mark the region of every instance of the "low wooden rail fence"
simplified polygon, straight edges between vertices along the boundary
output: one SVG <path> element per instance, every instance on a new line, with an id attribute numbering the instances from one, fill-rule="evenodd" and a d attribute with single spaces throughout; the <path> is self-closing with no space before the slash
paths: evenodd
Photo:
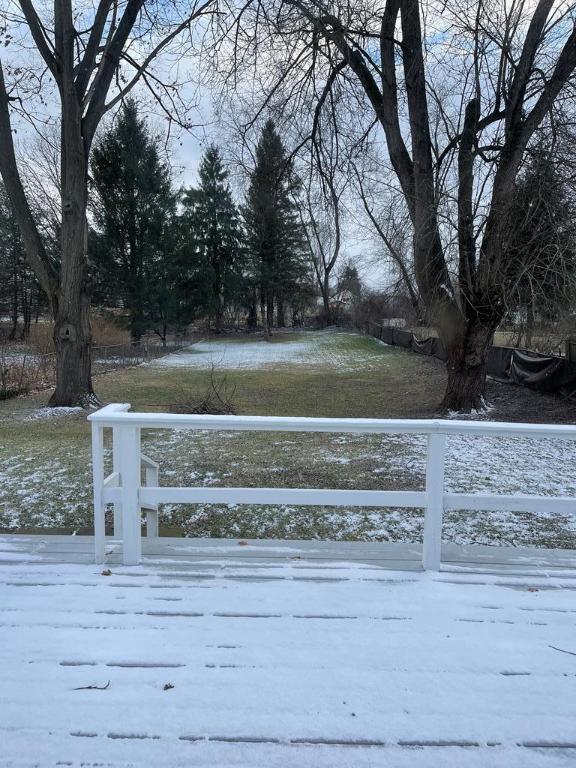
<path id="1" fill-rule="evenodd" d="M 423 508 L 425 512 L 422 565 L 427 570 L 438 571 L 441 564 L 442 525 L 444 510 L 507 511 L 536 512 L 543 509 L 564 514 L 576 514 L 576 498 L 527 495 L 473 494 L 447 493 L 444 487 L 444 468 L 447 436 L 458 434 L 510 438 L 515 437 L 576 440 L 576 425 L 543 425 L 443 420 L 404 420 L 195 415 L 130 412 L 130 404 L 111 404 L 90 415 L 92 427 L 95 551 L 96 563 L 105 560 L 105 509 L 107 504 L 114 504 L 114 537 L 123 539 L 123 562 L 127 565 L 139 564 L 141 557 L 142 510 L 146 511 L 147 537 L 158 537 L 158 504 L 166 503 L 286 504 L 316 506 Z M 178 487 L 160 486 L 158 464 L 141 452 L 141 429 L 184 429 L 197 430 L 362 433 L 378 434 L 393 433 L 427 435 L 426 485 L 424 491 L 251 488 Z M 113 453 L 111 472 L 106 475 L 104 457 L 104 432 L 111 429 Z"/>

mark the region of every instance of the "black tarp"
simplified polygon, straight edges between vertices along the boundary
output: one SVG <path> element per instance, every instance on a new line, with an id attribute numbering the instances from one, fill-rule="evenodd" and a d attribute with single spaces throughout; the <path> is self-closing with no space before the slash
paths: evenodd
<path id="1" fill-rule="evenodd" d="M 405 348 L 410 348 L 412 343 L 413 338 L 413 334 L 409 331 L 402 330 L 395 328 L 393 330 L 393 343 L 398 346 Z"/>
<path id="2" fill-rule="evenodd" d="M 514 349 L 507 347 L 499 347 L 493 346 L 488 349 L 487 364 L 487 374 L 499 379 L 506 380 L 510 380 L 510 366 Z"/>
<path id="3" fill-rule="evenodd" d="M 447 357 L 442 341 L 438 338 L 432 338 L 432 347 L 433 351 L 432 353 L 436 358 L 445 362 Z"/>
<path id="4" fill-rule="evenodd" d="M 411 349 L 416 353 L 429 356 L 434 356 L 434 351 L 433 338 L 428 338 L 423 340 L 419 340 L 413 336 L 411 342 Z"/>
<path id="5" fill-rule="evenodd" d="M 390 327 L 383 327 L 381 333 L 381 337 L 380 335 L 381 340 L 390 345 L 394 345 L 394 328 Z"/>
<path id="6" fill-rule="evenodd" d="M 576 395 L 576 364 L 559 357 L 542 355 L 524 350 L 513 350 L 510 368 L 510 380 L 514 383 L 530 387 L 543 392 L 559 393 L 571 397 Z"/>
<path id="7" fill-rule="evenodd" d="M 505 347 L 491 346 L 488 351 L 487 374 L 501 380 L 532 388 L 542 392 L 561 394 L 570 397 L 576 397 L 576 363 L 560 357 L 548 356 L 533 352 Z M 384 327 L 371 323 L 368 327 L 370 334 L 389 344 L 403 347 L 421 355 L 432 356 L 443 361 L 447 360 L 442 341 L 434 336 L 420 341 L 409 331 L 396 328 Z"/>

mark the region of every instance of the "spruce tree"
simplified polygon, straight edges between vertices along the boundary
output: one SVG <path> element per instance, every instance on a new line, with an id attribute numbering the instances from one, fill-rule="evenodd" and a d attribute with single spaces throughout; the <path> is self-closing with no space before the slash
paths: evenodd
<path id="1" fill-rule="evenodd" d="M 242 234 L 238 213 L 228 182 L 228 175 L 217 147 L 212 144 L 205 152 L 199 168 L 200 186 L 185 191 L 183 197 L 182 229 L 185 249 L 188 253 L 188 263 L 196 277 L 196 289 L 199 301 L 212 322 L 217 333 L 221 333 L 225 308 L 238 299 L 242 281 Z"/>
<path id="2" fill-rule="evenodd" d="M 295 199 L 297 192 L 297 185 L 288 163 L 286 150 L 272 120 L 268 120 L 264 125 L 256 150 L 256 162 L 251 178 L 243 212 L 246 234 L 247 249 L 251 258 L 254 291 L 260 304 L 262 320 L 266 337 L 270 338 L 274 309 L 276 305 L 278 325 L 283 325 L 285 307 L 309 280 L 308 269 L 304 254 L 304 240 Z"/>
<path id="3" fill-rule="evenodd" d="M 100 138 L 93 151 L 91 167 L 92 171 L 93 212 L 96 230 L 91 237 L 91 256 L 95 266 L 97 291 L 105 303 L 120 303 L 127 312 L 131 338 L 137 343 L 146 330 L 156 329 L 164 338 L 167 325 L 173 318 L 175 310 L 171 305 L 170 290 L 176 281 L 172 268 L 173 255 L 171 231 L 174 221 L 175 197 L 172 191 L 169 167 L 160 160 L 159 139 L 152 135 L 145 121 L 139 117 L 136 101 L 128 100 L 124 105 L 115 125 Z"/>

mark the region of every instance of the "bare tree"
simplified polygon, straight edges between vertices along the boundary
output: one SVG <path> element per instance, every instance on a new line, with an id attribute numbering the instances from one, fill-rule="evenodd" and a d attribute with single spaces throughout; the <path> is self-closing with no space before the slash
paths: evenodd
<path id="1" fill-rule="evenodd" d="M 392 274 L 396 276 L 397 285 L 393 286 L 398 292 L 407 294 L 415 316 L 419 322 L 423 321 L 425 310 L 420 299 L 413 268 L 412 247 L 412 229 L 408 213 L 400 190 L 391 188 L 388 184 L 384 190 L 381 185 L 375 184 L 366 171 L 353 162 L 352 168 L 354 187 L 361 203 L 361 208 L 370 225 L 372 231 L 383 246 L 391 267 Z"/>
<path id="2" fill-rule="evenodd" d="M 508 258 L 507 239 L 511 202 L 523 156 L 543 121 L 554 121 L 554 109 L 571 97 L 576 59 L 575 3 L 550 0 L 480 0 L 471 4 L 453 0 L 386 0 L 382 7 L 367 0 L 274 0 L 245 3 L 241 26 L 234 27 L 242 57 L 235 57 L 234 78 L 249 61 L 249 49 L 260 64 L 257 89 L 266 93 L 266 103 L 286 104 L 302 120 L 300 109 L 309 108 L 311 141 L 317 129 L 319 113 L 330 105 L 330 93 L 343 88 L 350 95 L 346 119 L 366 117 L 368 132 L 378 126 L 383 132 L 387 154 L 398 180 L 409 213 L 413 232 L 414 273 L 421 298 L 437 327 L 447 352 L 447 386 L 442 408 L 468 411 L 483 404 L 487 351 L 506 307 L 505 297 L 515 280 L 516 260 Z M 284 40 L 282 66 L 278 66 L 278 39 Z"/>
<path id="3" fill-rule="evenodd" d="M 54 341 L 56 353 L 56 388 L 49 403 L 53 405 L 87 405 L 95 401 L 91 377 L 91 341 L 87 251 L 87 188 L 89 157 L 94 135 L 103 116 L 116 107 L 138 83 L 148 87 L 165 115 L 184 124 L 182 93 L 174 77 L 154 67 L 160 55 L 172 50 L 177 56 L 195 45 L 194 36 L 202 18 L 211 12 L 214 0 L 166 3 L 156 0 L 98 0 L 97 4 L 55 0 L 52 14 L 45 5 L 28 0 L 9 1 L 6 9 L 0 13 L 0 23 L 7 52 L 0 64 L 0 171 L 22 234 L 27 259 L 47 295 L 54 320 Z M 14 120 L 29 122 L 36 131 L 42 128 L 37 115 L 53 110 L 59 127 L 60 195 L 61 218 L 58 259 L 51 258 L 34 215 L 13 141 Z"/>
<path id="4" fill-rule="evenodd" d="M 304 206 L 300 206 L 300 215 L 316 280 L 323 304 L 323 318 L 326 325 L 331 325 L 334 321 L 331 303 L 331 280 L 341 252 L 342 236 L 342 184 L 338 185 L 336 168 L 321 164 L 313 164 L 307 179 Z"/>

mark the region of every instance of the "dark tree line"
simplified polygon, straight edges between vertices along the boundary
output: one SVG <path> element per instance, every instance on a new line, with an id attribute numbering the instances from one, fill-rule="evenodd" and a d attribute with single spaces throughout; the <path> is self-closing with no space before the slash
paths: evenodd
<path id="1" fill-rule="evenodd" d="M 124 317 L 134 342 L 138 342 L 144 333 L 154 330 L 164 341 L 168 331 L 181 331 L 192 321 L 205 317 L 217 334 L 224 329 L 227 319 L 239 319 L 251 330 L 261 323 L 268 338 L 274 326 L 285 326 L 288 307 L 296 323 L 304 305 L 314 299 L 314 291 L 298 207 L 299 185 L 287 162 L 287 152 L 272 121 L 265 122 L 255 153 L 256 158 L 245 199 L 240 206 L 235 202 L 222 156 L 215 145 L 207 147 L 199 166 L 199 182 L 196 187 L 175 191 L 169 165 L 161 159 L 161 142 L 138 115 L 136 102 L 127 100 L 114 126 L 97 141 L 92 155 L 90 195 L 93 216 L 89 252 L 92 266 L 94 302 Z"/>
<path id="2" fill-rule="evenodd" d="M 8 198 L 4 189 L 0 184 L 0 317 L 4 318 L 4 325 L 7 329 L 6 335 L 9 340 L 24 339 L 28 337 L 32 322 L 37 320 L 40 312 L 44 311 L 46 303 L 42 290 L 26 259 L 23 241 Z"/>

